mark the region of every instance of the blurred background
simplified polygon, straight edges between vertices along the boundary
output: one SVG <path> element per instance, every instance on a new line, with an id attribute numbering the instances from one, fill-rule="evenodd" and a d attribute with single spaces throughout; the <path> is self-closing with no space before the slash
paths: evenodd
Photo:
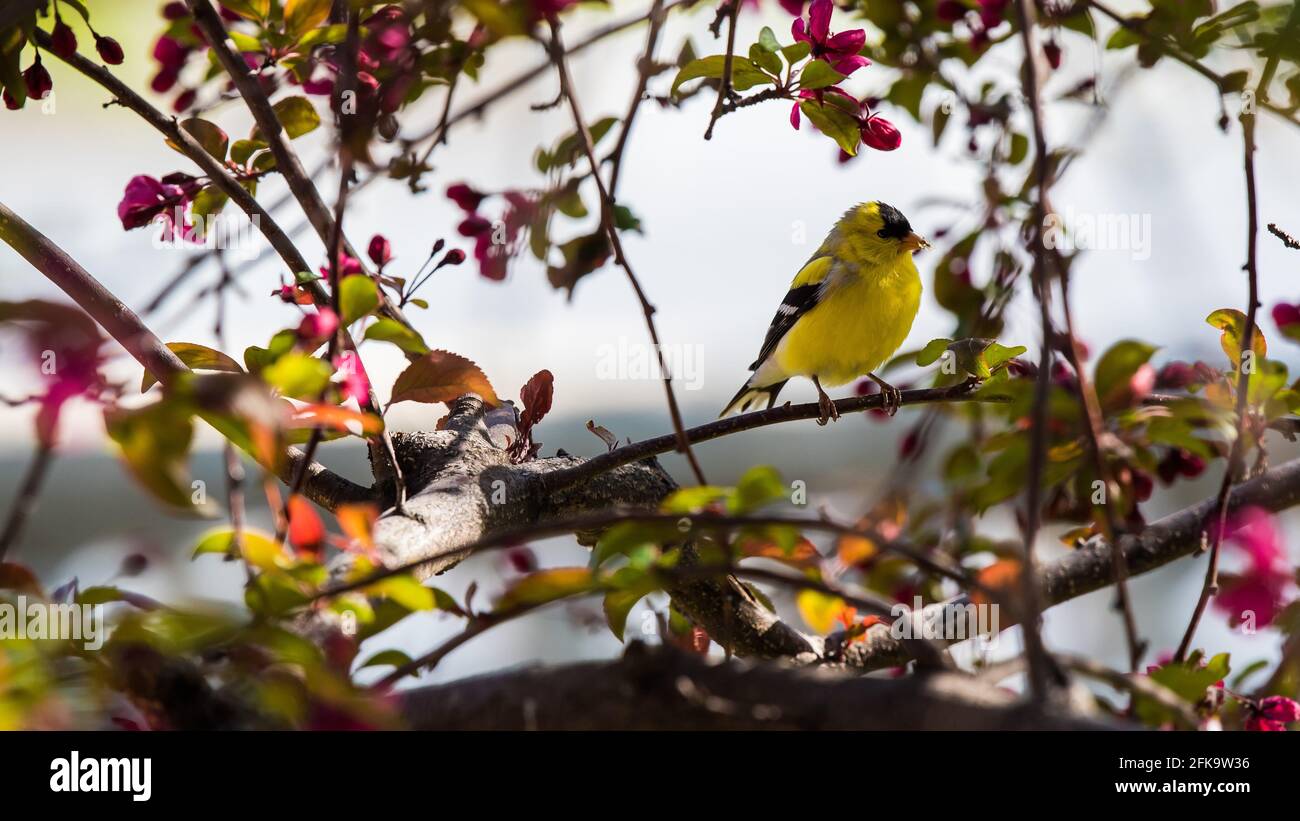
<path id="1" fill-rule="evenodd" d="M 688 426 L 711 420 L 741 382 L 789 280 L 845 208 L 874 198 L 894 204 L 926 235 L 967 230 L 981 182 L 957 127 L 938 146 L 903 110 L 880 109 L 903 132 L 902 148 L 840 164 L 828 139 L 789 128 L 786 104 L 757 105 L 722 119 L 711 141 L 702 139 L 713 97 L 707 93 L 677 109 L 644 105 L 632 134 L 619 198 L 642 219 L 645 234 L 626 237 L 627 252 L 654 305 L 661 339 L 691 365 L 676 383 Z M 1150 217 L 1150 256 L 1124 251 L 1087 252 L 1073 266 L 1075 321 L 1094 355 L 1118 339 L 1136 336 L 1163 346 L 1155 359 L 1221 360 L 1217 332 L 1202 321 L 1213 309 L 1243 306 L 1246 219 L 1239 133 L 1218 130 L 1219 97 L 1210 84 L 1170 61 L 1119 82 L 1133 54 L 1108 52 L 1070 34 L 1063 67 L 1048 80 L 1049 100 L 1099 69 L 1109 114 L 1053 194 L 1056 209 L 1077 215 L 1136 214 Z M 486 281 L 471 264 L 439 271 L 423 293 L 431 307 L 411 317 L 430 345 L 472 357 L 506 398 L 542 367 L 555 373 L 555 408 L 538 430 L 544 453 L 597 454 L 605 446 L 584 429 L 588 418 L 633 441 L 671 429 L 659 381 L 606 370 L 611 350 L 646 355 L 647 337 L 638 306 L 622 274 L 611 266 L 581 281 L 571 301 L 548 285 L 543 266 L 525 255 L 505 282 Z M 123 232 L 114 210 L 131 176 L 195 170 L 134 114 L 106 103 L 105 93 L 51 58 L 55 105 L 0 113 L 0 142 L 9 161 L 0 180 L 0 200 L 53 239 L 126 303 L 141 311 L 185 263 L 187 251 L 155 248 L 150 230 Z M 12 559 L 31 565 L 49 588 L 77 576 L 84 587 L 113 577 L 124 555 L 143 551 L 153 562 L 129 588 L 168 601 L 239 599 L 243 571 L 208 557 L 192 564 L 189 550 L 211 523 L 171 517 L 146 497 L 108 451 L 99 408 L 79 402 L 65 410 L 60 449 L 40 505 Z M 428 190 L 414 197 L 402 181 L 378 180 L 350 203 L 346 229 L 356 246 L 381 232 L 392 241 L 396 275 L 413 274 L 437 237 L 470 249 L 454 230 L 461 213 L 442 193 L 455 181 L 492 191 L 540 184 L 532 153 L 572 130 L 566 110 L 529 110 L 556 97 L 550 73 L 493 106 L 484 118 L 458 124 L 434 155 Z M 823 429 L 810 422 L 774 426 L 698 447 L 710 480 L 728 484 L 751 464 L 773 464 L 787 480 L 807 481 L 811 501 L 847 518 L 860 514 L 895 469 L 898 438 L 920 410 L 904 409 L 893 421 L 848 417 Z M 515 663 L 609 656 L 620 650 L 592 600 L 511 623 L 453 653 L 429 679 L 446 680 Z M 1138 624 L 1154 655 L 1177 645 L 1202 581 L 1203 563 L 1188 559 L 1132 582 Z M 593 47 L 572 60 L 580 98 L 590 119 L 624 113 L 645 31 L 637 28 Z M 226 350 L 234 355 L 298 320 L 295 309 L 270 296 L 284 273 L 270 248 L 259 246 L 258 264 L 238 280 L 246 295 L 226 312 Z M 1261 220 L 1300 229 L 1297 130 L 1264 115 L 1258 133 Z M 1055 608 L 1045 616 L 1049 644 L 1122 667 L 1125 653 L 1120 624 L 1104 591 Z M 91 2 L 98 29 L 121 40 L 128 56 L 118 74 L 134 88 L 148 89 L 160 3 Z M 194 298 L 220 276 L 216 266 L 205 266 L 145 320 L 165 340 L 213 344 L 214 304 Z M 33 409 L 0 406 L 0 509 L 7 509 L 31 452 Z M 1300 298 L 1300 256 L 1264 235 L 1259 244 L 1263 304 Z M 1197 643 L 1234 652 L 1234 668 L 1277 655 L 1277 636 L 1230 631 L 1222 614 L 1210 611 Z M 516 42 L 493 51 L 476 87 L 457 91 L 464 106 L 544 58 L 536 44 Z M 450 618 L 415 617 L 370 642 L 361 657 L 392 646 L 416 655 L 459 627 Z M 0 246 L 0 299 L 64 298 L 9 248 Z M 703 3 L 696 13 L 672 16 L 660 43 L 666 60 L 689 35 L 700 55 L 723 50 L 707 31 L 712 6 Z M 24 396 L 35 386 L 36 371 L 17 339 L 0 333 L 0 396 Z M 497 557 L 480 557 L 435 582 L 458 598 L 475 579 L 483 596 L 501 589 L 510 574 Z M 1144 508 L 1150 520 L 1215 492 L 1219 463 L 1198 480 L 1157 494 Z M 1053 101 L 1046 121 L 1051 144 L 1074 143 L 1090 128 L 1091 108 Z M 738 43 L 750 43 L 765 24 L 787 41 L 791 17 L 772 2 L 741 15 Z M 906 348 L 951 334 L 950 319 L 927 294 Z M 404 363 L 395 348 L 371 346 L 365 362 L 382 400 Z M 1002 343 L 1037 348 L 1036 311 L 1024 300 L 1011 308 Z M 196 449 L 194 475 L 220 496 L 219 438 L 205 430 Z M 368 485 L 362 443 L 327 445 L 322 461 Z M 394 429 L 430 429 L 443 409 L 404 402 L 387 415 Z M 535 546 L 544 567 L 586 563 L 586 551 L 565 539 Z M 427 131 L 441 114 L 441 94 L 431 94 L 400 117 L 412 134 Z M 882 93 L 893 79 L 888 69 L 870 66 L 845 84 L 861 95 Z M 1261 311 L 1271 355 L 1300 371 L 1300 351 L 1283 339 Z M 247 133 L 252 121 L 237 104 L 207 114 L 232 135 Z M 565 27 L 570 44 L 612 15 L 581 9 Z M 1011 44 L 979 66 L 1014 78 L 1021 52 Z M 312 168 L 328 149 L 326 128 L 300 141 Z M 613 0 L 614 17 L 643 13 L 649 0 Z M 799 402 L 815 397 L 810 385 L 796 379 L 781 398 Z M 1040 557 L 1050 559 L 1064 551 L 1051 528 L 1043 534 Z M 324 259 L 315 235 L 302 233 L 299 244 L 311 261 Z M 114 375 L 134 383 L 140 368 L 121 355 Z M 274 177 L 258 193 L 263 203 L 278 200 L 284 185 Z M 268 526 L 265 505 L 250 491 L 253 525 Z M 926 286 L 941 249 L 917 257 Z M 989 535 L 1012 536 L 1011 522 L 991 516 Z M 1270 446 L 1274 463 L 1295 455 L 1281 439 Z M 632 633 L 643 623 L 639 607 L 628 621 Z M 666 73 L 651 88 L 666 93 Z M 1000 645 L 1016 649 L 1015 630 Z"/>

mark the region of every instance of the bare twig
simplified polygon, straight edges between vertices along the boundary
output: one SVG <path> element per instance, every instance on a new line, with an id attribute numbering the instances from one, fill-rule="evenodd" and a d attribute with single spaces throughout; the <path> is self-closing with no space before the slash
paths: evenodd
<path id="1" fill-rule="evenodd" d="M 1040 630 L 1041 611 L 1034 547 L 1041 521 L 1043 474 L 1046 457 L 1048 410 L 1048 381 L 1050 377 L 1052 331 L 1049 307 L 1051 290 L 1046 250 L 1040 234 L 1047 212 L 1047 197 L 1051 183 L 1049 161 L 1042 122 L 1036 45 L 1033 38 L 1034 11 L 1028 0 L 1015 0 L 1024 53 L 1022 75 L 1025 97 L 1033 119 L 1035 147 L 1035 172 L 1038 194 L 1033 206 L 1033 277 L 1039 303 L 1042 348 L 1034 396 L 1024 532 L 1024 553 L 1021 571 L 1021 589 L 1026 611 L 1022 618 L 1026 652 L 1029 662 L 1029 688 L 1032 699 L 1041 704 L 1048 696 L 1051 663 L 1043 645 Z"/>
<path id="2" fill-rule="evenodd" d="M 1300 241 L 1296 240 L 1292 235 L 1280 228 L 1274 223 L 1269 223 L 1267 226 L 1268 231 L 1282 241 L 1287 248 L 1295 250 L 1300 250 Z"/>
<path id="3" fill-rule="evenodd" d="M 2 531 L 0 531 L 0 564 L 4 561 L 10 547 L 16 543 L 28 518 L 35 508 L 39 497 L 39 493 L 53 456 L 53 446 L 49 443 L 40 439 L 36 445 L 31 462 L 25 474 L 11 506 Z"/>
<path id="4" fill-rule="evenodd" d="M 724 62 L 723 74 L 721 78 L 718 94 L 704 137 L 707 141 L 712 138 L 714 128 L 732 94 L 732 73 L 736 32 L 736 22 L 741 0 L 728 0 L 731 6 L 727 11 L 728 34 Z"/>
<path id="5" fill-rule="evenodd" d="M 661 372 L 670 415 L 677 440 L 677 450 L 685 456 L 697 481 L 701 484 L 708 483 L 684 433 L 684 425 L 672 383 L 672 376 L 663 353 L 653 316 L 655 309 L 646 296 L 624 253 L 615 219 L 614 205 L 609 191 L 598 173 L 599 162 L 595 154 L 592 136 L 587 126 L 570 77 L 560 33 L 561 24 L 553 15 L 548 21 L 551 27 L 550 53 L 558 74 L 562 93 L 567 99 L 584 152 L 593 171 L 592 176 L 601 199 L 601 221 L 616 262 L 623 270 L 640 304 Z"/>
<path id="6" fill-rule="evenodd" d="M 618 185 L 622 168 L 622 162 L 636 115 L 645 99 L 648 83 L 655 69 L 655 52 L 658 39 L 666 14 L 662 0 L 654 0 L 648 15 L 650 23 L 645 52 L 638 62 L 638 81 L 631 100 L 627 114 L 623 118 L 619 138 L 610 156 L 611 168 L 608 190 L 610 199 L 616 201 Z M 595 168 L 592 173 L 599 173 Z"/>
<path id="7" fill-rule="evenodd" d="M 601 473 L 653 456 L 671 452 L 676 448 L 677 434 L 666 434 L 620 447 L 598 455 L 573 468 L 557 471 L 544 477 L 543 482 L 549 494 L 571 487 Z M 816 402 L 794 405 L 789 403 L 771 408 L 719 419 L 684 431 L 687 441 L 694 444 L 765 426 L 801 420 L 818 419 L 821 412 Z M 972 381 L 946 387 L 902 391 L 900 407 L 929 403 L 975 401 L 984 402 L 1005 402 L 1009 397 L 992 394 L 980 394 L 978 383 Z M 865 411 L 883 407 L 883 397 L 880 393 L 838 400 L 833 404 L 841 415 Z"/>
<path id="8" fill-rule="evenodd" d="M 1218 592 L 1219 560 L 1228 520 L 1228 501 L 1233 484 L 1245 460 L 1245 423 L 1249 405 L 1248 388 L 1253 366 L 1253 346 L 1256 330 L 1256 317 L 1259 304 L 1257 256 L 1258 221 L 1257 189 L 1254 158 L 1256 118 L 1254 105 L 1245 105 L 1240 115 L 1243 133 L 1243 160 L 1248 228 L 1245 270 L 1248 278 L 1248 301 L 1245 326 L 1241 334 L 1237 385 L 1235 434 L 1217 499 L 1209 557 L 1204 583 L 1188 626 L 1175 655 L 1175 661 L 1186 659 L 1201 619 L 1210 601 Z M 1269 57 L 1255 94 L 1260 103 L 1267 103 L 1268 88 L 1280 59 L 1280 51 L 1275 50 Z M 1293 3 L 1291 13 L 1278 36 L 1284 40 L 1300 20 L 1300 3 Z"/>

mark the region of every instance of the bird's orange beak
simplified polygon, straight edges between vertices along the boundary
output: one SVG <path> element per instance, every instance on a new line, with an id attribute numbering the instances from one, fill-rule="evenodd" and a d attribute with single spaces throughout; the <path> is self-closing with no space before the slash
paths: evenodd
<path id="1" fill-rule="evenodd" d="M 930 247 L 930 243 L 924 238 L 913 231 L 901 240 L 901 247 L 903 251 L 913 253 Z"/>

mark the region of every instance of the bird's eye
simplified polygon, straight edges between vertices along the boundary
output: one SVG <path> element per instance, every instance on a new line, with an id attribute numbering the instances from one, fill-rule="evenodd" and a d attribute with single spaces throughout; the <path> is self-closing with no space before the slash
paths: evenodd
<path id="1" fill-rule="evenodd" d="M 885 229 L 881 229 L 877 231 L 877 236 L 883 239 L 886 238 L 886 233 Z"/>

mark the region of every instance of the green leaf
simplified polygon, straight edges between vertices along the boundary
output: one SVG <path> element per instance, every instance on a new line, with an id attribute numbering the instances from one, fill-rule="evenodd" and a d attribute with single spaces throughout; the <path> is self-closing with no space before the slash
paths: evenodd
<path id="1" fill-rule="evenodd" d="M 264 21 L 269 14 L 271 6 L 271 0 L 228 0 L 222 0 L 222 5 L 232 12 L 251 20 Z"/>
<path id="2" fill-rule="evenodd" d="M 1222 331 L 1220 342 L 1222 349 L 1227 356 L 1235 372 L 1241 367 L 1243 358 L 1241 344 L 1246 328 L 1246 315 L 1237 309 L 1220 309 L 1211 313 L 1206 320 L 1208 324 Z M 1256 323 L 1252 335 L 1252 347 L 1256 360 L 1261 360 L 1267 355 L 1267 346 L 1261 327 Z"/>
<path id="3" fill-rule="evenodd" d="M 813 100 L 805 100 L 800 103 L 800 110 L 813 124 L 818 130 L 835 140 L 841 149 L 851 156 L 856 155 L 860 139 L 860 128 L 858 120 L 838 108 L 828 105 L 822 105 Z"/>
<path id="4" fill-rule="evenodd" d="M 1019 133 L 1013 133 L 1011 136 L 1011 145 L 1008 160 L 1011 165 L 1016 165 L 1025 160 L 1028 155 L 1029 145 L 1029 140 L 1026 135 Z"/>
<path id="5" fill-rule="evenodd" d="M 325 22 L 329 15 L 333 0 L 286 0 L 284 8 L 285 34 L 296 40 L 304 34 Z"/>
<path id="6" fill-rule="evenodd" d="M 343 278 L 339 283 L 339 301 L 344 327 L 349 326 L 362 317 L 370 314 L 378 305 L 378 293 L 376 284 L 370 277 L 363 274 L 355 274 Z"/>
<path id="7" fill-rule="evenodd" d="M 727 499 L 728 512 L 735 514 L 747 513 L 777 499 L 786 497 L 787 489 L 775 467 L 761 465 L 750 469 L 741 477 L 733 494 Z"/>
<path id="8" fill-rule="evenodd" d="M 945 338 L 933 339 L 917 354 L 915 362 L 919 366 L 923 367 L 928 366 L 939 359 L 952 343 L 952 340 Z"/>
<path id="9" fill-rule="evenodd" d="M 194 370 L 202 370 L 232 372 L 243 372 L 238 362 L 223 352 L 196 343 L 174 342 L 165 346 L 176 354 L 187 366 Z M 146 391 L 157 382 L 152 373 L 145 371 L 140 391 Z"/>
<path id="10" fill-rule="evenodd" d="M 332 374 L 328 364 L 307 354 L 299 352 L 291 352 L 282 356 L 261 371 L 262 378 L 270 385 L 278 389 L 284 396 L 297 399 L 315 399 L 327 386 Z"/>
<path id="11" fill-rule="evenodd" d="M 614 574 L 611 581 L 615 588 L 606 594 L 603 601 L 603 609 L 607 623 L 614 635 L 620 642 L 624 641 L 627 618 L 632 608 L 645 596 L 659 589 L 659 585 L 650 574 L 626 566 Z"/>
<path id="12" fill-rule="evenodd" d="M 766 49 L 760 44 L 756 43 L 750 46 L 749 53 L 749 57 L 752 62 L 768 73 L 774 75 L 779 75 L 782 70 L 783 65 L 780 59 L 777 55 Z"/>
<path id="13" fill-rule="evenodd" d="M 770 27 L 765 26 L 761 29 L 758 41 L 758 45 L 768 52 L 776 53 L 780 51 L 781 47 L 773 31 Z"/>
<path id="14" fill-rule="evenodd" d="M 302 96 L 295 96 L 280 100 L 272 107 L 279 121 L 290 139 L 295 139 L 312 131 L 319 127 L 321 120 L 315 109 L 307 98 Z M 266 142 L 260 129 L 254 127 L 250 140 Z"/>
<path id="15" fill-rule="evenodd" d="M 276 567 L 284 563 L 285 557 L 281 545 L 270 536 L 260 531 L 245 529 L 239 533 L 239 554 L 235 553 L 235 531 L 229 528 L 222 528 L 206 533 L 199 541 L 192 552 L 192 558 L 207 554 L 216 554 L 226 556 L 240 555 L 255 566 L 264 569 Z"/>
<path id="16" fill-rule="evenodd" d="M 118 446 L 126 466 L 139 482 L 158 499 L 175 508 L 207 515 L 212 512 L 211 502 L 196 503 L 188 469 L 188 457 L 193 435 L 193 418 L 188 410 L 175 401 L 165 399 L 143 407 L 129 410 L 118 407 L 105 408 L 104 417 L 107 434 Z"/>
<path id="17" fill-rule="evenodd" d="M 813 90 L 825 88 L 836 84 L 846 78 L 825 62 L 820 60 L 814 60 L 806 65 L 801 71 L 799 77 L 799 84 L 801 89 Z"/>
<path id="18" fill-rule="evenodd" d="M 360 665 L 358 669 L 382 666 L 402 667 L 410 664 L 412 660 L 409 655 L 399 650 L 390 649 L 376 653 Z"/>
<path id="19" fill-rule="evenodd" d="M 206 152 L 219 161 L 225 161 L 229 139 L 223 130 L 211 122 L 200 118 L 190 118 L 180 122 L 179 127 L 191 136 Z M 168 145 L 183 154 L 187 153 L 174 142 L 167 140 Z"/>
<path id="20" fill-rule="evenodd" d="M 234 141 L 230 149 L 230 159 L 241 165 L 246 166 L 249 160 L 257 151 L 266 149 L 269 147 L 263 142 L 245 139 Z"/>
<path id="21" fill-rule="evenodd" d="M 565 567 L 536 571 L 518 580 L 503 594 L 496 604 L 494 611 L 500 612 L 517 607 L 534 606 L 590 591 L 596 586 L 594 574 L 588 567 Z"/>
<path id="22" fill-rule="evenodd" d="M 808 57 L 811 52 L 811 45 L 807 42 L 798 42 L 781 48 L 781 54 L 791 66 Z"/>
<path id="23" fill-rule="evenodd" d="M 607 559 L 620 555 L 630 555 L 645 546 L 667 544 L 681 541 L 683 533 L 674 523 L 625 521 L 609 527 L 601 536 L 592 552 L 590 566 L 594 569 L 600 567 Z"/>
<path id="24" fill-rule="evenodd" d="M 411 612 L 436 609 L 435 591 L 420 584 L 412 575 L 397 575 L 379 581 L 362 589 L 371 597 L 389 599 Z"/>
<path id="25" fill-rule="evenodd" d="M 708 485 L 680 488 L 665 499 L 661 504 L 661 511 L 668 513 L 693 513 L 702 510 L 710 505 L 727 497 L 730 491 L 726 488 Z"/>
<path id="26" fill-rule="evenodd" d="M 429 349 L 417 332 L 396 321 L 388 318 L 380 318 L 367 328 L 363 339 L 388 342 L 395 345 L 405 352 L 417 355 L 423 355 L 429 352 Z"/>
<path id="27" fill-rule="evenodd" d="M 1137 370 L 1147 363 L 1158 348 L 1136 340 L 1122 340 L 1108 349 L 1097 363 L 1095 374 L 1095 386 L 1098 398 L 1103 406 L 1113 406 L 1124 403 L 1129 395 L 1129 383 Z"/>
<path id="28" fill-rule="evenodd" d="M 267 348 L 252 346 L 246 349 L 243 356 L 245 365 L 249 373 L 258 374 L 266 367 L 273 363 L 295 346 L 297 339 L 295 331 L 291 329 L 285 329 L 276 333 L 269 342 Z"/>
<path id="29" fill-rule="evenodd" d="M 675 95 L 682 84 L 690 80 L 702 78 L 721 79 L 725 70 L 725 55 L 713 55 L 692 61 L 681 69 L 674 80 L 670 93 Z M 776 84 L 776 79 L 764 72 L 748 58 L 733 54 L 732 61 L 732 87 L 740 92 L 761 84 Z"/>

